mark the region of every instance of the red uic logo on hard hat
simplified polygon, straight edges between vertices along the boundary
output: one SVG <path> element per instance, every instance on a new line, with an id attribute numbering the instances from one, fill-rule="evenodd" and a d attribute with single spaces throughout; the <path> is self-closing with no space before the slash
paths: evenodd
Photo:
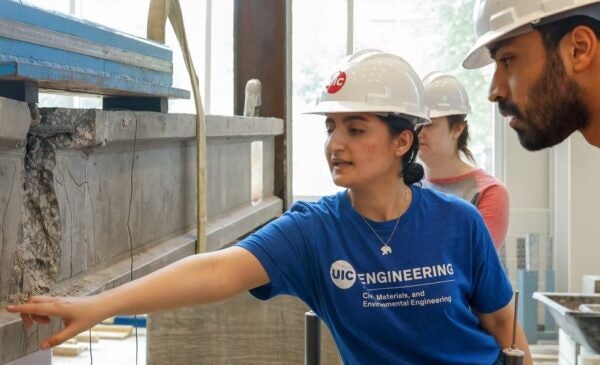
<path id="1" fill-rule="evenodd" d="M 326 87 L 327 92 L 331 94 L 333 94 L 339 91 L 344 85 L 346 81 L 346 75 L 344 72 L 340 71 L 333 75 L 329 83 Z"/>

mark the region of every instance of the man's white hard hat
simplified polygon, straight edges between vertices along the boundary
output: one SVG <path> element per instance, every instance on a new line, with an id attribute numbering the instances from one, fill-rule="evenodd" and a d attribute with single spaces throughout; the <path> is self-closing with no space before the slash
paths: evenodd
<path id="1" fill-rule="evenodd" d="M 600 0 L 477 0 L 473 15 L 475 26 L 476 40 L 463 62 L 463 67 L 469 69 L 480 68 L 493 62 L 486 47 L 500 40 L 509 38 L 533 30 L 532 25 L 549 23 L 558 20 L 577 15 L 583 15 L 600 20 Z"/>

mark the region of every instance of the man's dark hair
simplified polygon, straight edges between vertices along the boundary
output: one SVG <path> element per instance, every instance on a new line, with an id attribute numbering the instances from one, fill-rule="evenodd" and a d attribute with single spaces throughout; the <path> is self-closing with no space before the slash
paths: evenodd
<path id="1" fill-rule="evenodd" d="M 586 16 L 573 16 L 553 22 L 535 27 L 535 29 L 539 31 L 542 37 L 545 48 L 547 52 L 552 52 L 556 50 L 562 38 L 576 27 L 579 26 L 586 26 L 593 30 L 597 38 L 600 38 L 600 21 Z"/>

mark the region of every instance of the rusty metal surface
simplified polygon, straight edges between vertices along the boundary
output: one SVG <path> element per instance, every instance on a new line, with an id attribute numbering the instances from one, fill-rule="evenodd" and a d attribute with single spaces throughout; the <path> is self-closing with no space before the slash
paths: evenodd
<path id="1" fill-rule="evenodd" d="M 288 110 L 292 106 L 287 104 L 287 86 L 286 81 L 287 53 L 288 47 L 286 35 L 286 28 L 289 20 L 287 14 L 290 5 L 289 1 L 273 0 L 252 1 L 244 0 L 235 0 L 234 5 L 234 114 L 243 116 L 245 96 L 245 87 L 248 80 L 253 79 L 260 80 L 262 87 L 261 106 L 260 110 L 261 116 L 285 119 L 284 134 L 275 140 L 274 190 L 276 195 L 284 201 L 284 208 L 292 204 L 291 180 L 291 132 L 291 121 L 287 120 Z"/>

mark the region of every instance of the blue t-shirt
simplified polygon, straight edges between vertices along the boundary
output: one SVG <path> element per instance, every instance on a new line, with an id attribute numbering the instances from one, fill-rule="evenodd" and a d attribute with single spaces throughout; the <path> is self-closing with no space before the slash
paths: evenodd
<path id="1" fill-rule="evenodd" d="M 271 282 L 250 292 L 259 299 L 267 299 L 282 294 L 296 296 L 305 302 L 329 327 L 345 364 L 462 364 L 491 364 L 497 359 L 500 349 L 494 338 L 479 327 L 479 321 L 469 307 L 481 313 L 490 313 L 505 307 L 512 299 L 512 289 L 500 264 L 489 234 L 480 215 L 473 206 L 450 195 L 412 186 L 413 199 L 407 211 L 401 218 L 389 245 L 393 252 L 384 256 L 380 250 L 382 244 L 362 218 L 352 207 L 345 191 L 325 198 L 316 203 L 296 203 L 287 213 L 237 244 L 255 255 L 268 273 Z M 397 221 L 378 222 L 367 220 L 380 237 L 387 240 Z"/>

